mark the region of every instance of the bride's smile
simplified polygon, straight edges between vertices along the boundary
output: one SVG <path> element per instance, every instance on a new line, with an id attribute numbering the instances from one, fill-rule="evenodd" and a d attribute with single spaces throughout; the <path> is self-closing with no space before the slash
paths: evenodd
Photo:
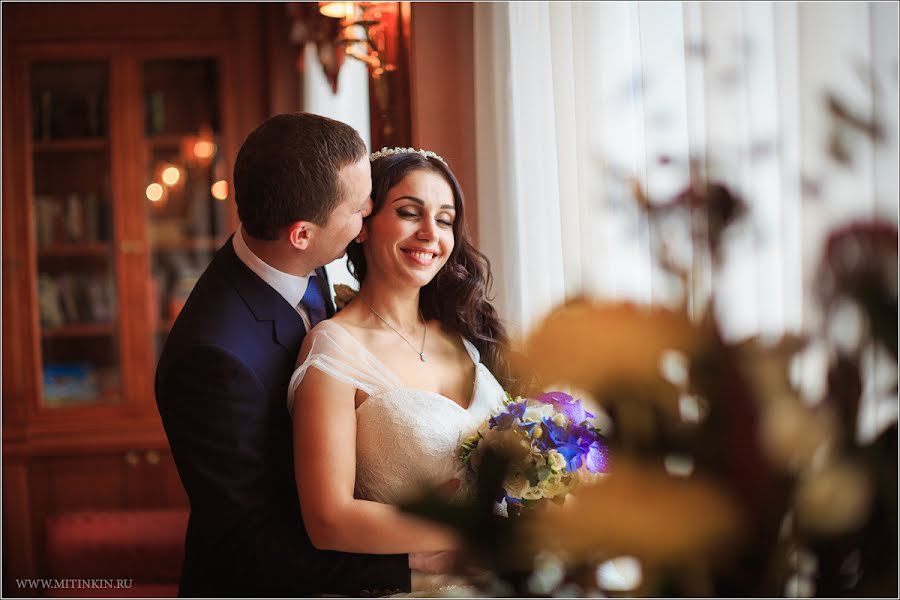
<path id="1" fill-rule="evenodd" d="M 401 250 L 415 262 L 423 266 L 431 266 L 435 258 L 441 256 L 438 252 L 417 248 L 401 248 Z"/>

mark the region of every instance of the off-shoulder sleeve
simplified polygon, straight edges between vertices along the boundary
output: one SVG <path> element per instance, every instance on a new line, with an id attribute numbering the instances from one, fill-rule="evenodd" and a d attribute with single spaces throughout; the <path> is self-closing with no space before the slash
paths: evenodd
<path id="1" fill-rule="evenodd" d="M 301 362 L 294 371 L 288 387 L 287 409 L 291 412 L 296 390 L 309 368 L 313 367 L 342 382 L 352 385 L 370 396 L 401 387 L 401 383 L 393 373 L 342 326 L 331 321 L 321 321 L 308 335 L 310 343 L 308 353 L 298 358 Z"/>

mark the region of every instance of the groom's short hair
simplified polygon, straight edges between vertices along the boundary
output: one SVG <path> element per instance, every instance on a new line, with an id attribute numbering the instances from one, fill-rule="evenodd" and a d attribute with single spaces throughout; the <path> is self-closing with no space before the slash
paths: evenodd
<path id="1" fill-rule="evenodd" d="M 358 132 L 347 124 L 312 113 L 298 112 L 273 116 L 262 123 L 249 134 L 239 150 L 234 167 L 235 198 L 240 219 L 248 234 L 259 239 L 274 240 L 282 228 L 301 220 L 324 225 L 334 209 L 343 199 L 345 193 L 338 179 L 338 173 L 344 167 L 358 161 L 367 155 L 367 149 Z"/>

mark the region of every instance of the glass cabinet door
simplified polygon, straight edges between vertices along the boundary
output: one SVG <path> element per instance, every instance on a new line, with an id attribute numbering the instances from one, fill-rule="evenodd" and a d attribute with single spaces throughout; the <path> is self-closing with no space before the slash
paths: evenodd
<path id="1" fill-rule="evenodd" d="M 33 178 L 33 219 L 37 272 L 37 298 L 39 317 L 42 378 L 42 405 L 50 407 L 91 404 L 116 404 L 121 402 L 121 366 L 118 329 L 118 296 L 115 275 L 112 196 L 110 188 L 110 147 L 108 133 L 109 67 L 106 61 L 38 61 L 29 66 L 31 117 L 31 159 Z"/>
<path id="2" fill-rule="evenodd" d="M 157 357 L 165 337 L 197 280 L 229 233 L 227 201 L 229 194 L 225 161 L 222 154 L 221 123 L 219 98 L 218 64 L 214 58 L 149 60 L 142 63 L 144 110 L 144 135 L 147 159 L 143 202 L 148 214 L 151 260 L 150 302 Z"/>

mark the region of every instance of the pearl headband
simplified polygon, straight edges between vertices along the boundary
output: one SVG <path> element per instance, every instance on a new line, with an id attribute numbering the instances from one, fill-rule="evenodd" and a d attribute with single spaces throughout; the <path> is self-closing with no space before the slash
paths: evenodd
<path id="1" fill-rule="evenodd" d="M 412 148 L 402 148 L 398 147 L 394 148 L 384 148 L 371 154 L 370 157 L 370 161 L 374 161 L 380 158 L 390 156 L 401 154 L 416 153 L 421 155 L 426 158 L 433 158 L 438 160 L 446 166 L 448 166 L 445 160 L 434 152 L 429 150 L 416 149 Z"/>

